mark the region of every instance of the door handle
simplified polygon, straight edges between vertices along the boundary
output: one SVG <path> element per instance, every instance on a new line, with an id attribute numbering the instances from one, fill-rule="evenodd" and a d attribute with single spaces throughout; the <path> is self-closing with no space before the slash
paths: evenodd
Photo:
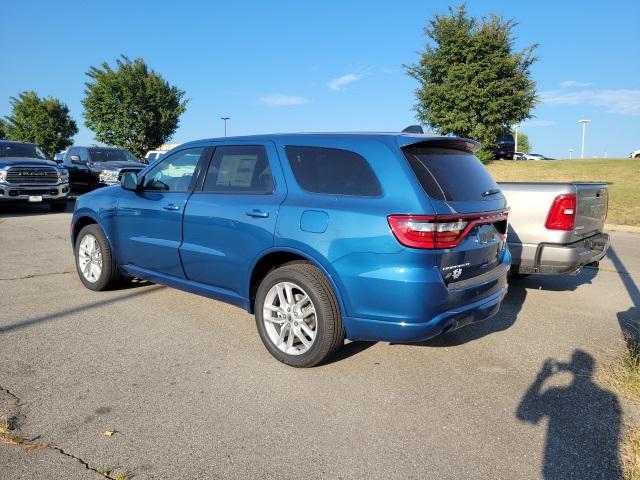
<path id="1" fill-rule="evenodd" d="M 168 204 L 162 207 L 162 208 L 166 210 L 173 211 L 181 210 L 179 205 L 172 204 Z"/>
<path id="2" fill-rule="evenodd" d="M 247 212 L 246 213 L 247 216 L 261 218 L 267 218 L 269 215 L 269 213 L 261 210 L 254 209 L 254 210 Z"/>

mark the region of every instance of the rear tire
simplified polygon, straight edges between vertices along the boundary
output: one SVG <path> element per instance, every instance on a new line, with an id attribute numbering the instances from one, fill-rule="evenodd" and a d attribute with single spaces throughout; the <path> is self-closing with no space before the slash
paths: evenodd
<path id="1" fill-rule="evenodd" d="M 322 272 L 315 266 L 307 262 L 293 262 L 280 267 L 267 274 L 258 288 L 255 303 L 255 315 L 257 328 L 261 339 L 268 351 L 279 361 L 294 367 L 313 367 L 330 357 L 343 344 L 345 334 L 337 299 L 330 284 Z"/>
<path id="2" fill-rule="evenodd" d="M 79 233 L 75 243 L 75 261 L 78 274 L 80 279 L 86 288 L 95 291 L 100 291 L 112 289 L 117 285 L 121 278 L 117 266 L 114 261 L 111 249 L 106 236 L 100 227 L 95 224 L 84 226 Z"/>

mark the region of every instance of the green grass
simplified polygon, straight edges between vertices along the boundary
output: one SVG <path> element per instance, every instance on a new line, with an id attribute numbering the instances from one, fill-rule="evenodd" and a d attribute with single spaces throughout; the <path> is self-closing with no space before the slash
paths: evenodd
<path id="1" fill-rule="evenodd" d="M 640 159 L 592 159 L 588 160 L 527 161 L 493 161 L 486 166 L 497 181 L 504 181 L 541 182 L 598 181 L 610 183 L 609 188 L 609 209 L 606 223 L 625 225 L 640 226 Z"/>
<path id="2" fill-rule="evenodd" d="M 626 349 L 619 357 L 614 358 L 611 362 L 599 375 L 601 380 L 616 393 L 636 402 L 640 402 L 640 357 Z M 623 471 L 623 479 L 628 480 L 640 480 L 640 425 L 636 425 L 627 428 L 621 443 L 621 452 Z"/>

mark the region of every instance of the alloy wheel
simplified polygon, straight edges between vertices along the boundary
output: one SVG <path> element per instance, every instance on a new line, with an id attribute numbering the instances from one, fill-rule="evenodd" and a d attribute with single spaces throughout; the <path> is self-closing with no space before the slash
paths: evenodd
<path id="1" fill-rule="evenodd" d="M 292 282 L 278 282 L 268 292 L 263 303 L 263 321 L 268 337 L 277 348 L 288 355 L 300 355 L 306 353 L 312 346 L 316 338 L 318 325 L 316 315 L 316 310 L 308 294 L 298 285 Z"/>

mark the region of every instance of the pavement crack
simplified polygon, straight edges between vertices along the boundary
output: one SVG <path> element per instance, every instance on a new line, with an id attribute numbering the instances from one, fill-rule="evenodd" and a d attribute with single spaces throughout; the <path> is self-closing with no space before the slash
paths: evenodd
<path id="1" fill-rule="evenodd" d="M 86 469 L 96 473 L 108 479 L 116 480 L 116 478 L 106 473 L 102 472 L 98 469 L 93 467 L 83 459 L 65 451 L 63 448 L 51 445 L 46 445 L 45 443 L 45 447 L 54 450 L 67 457 L 75 460 L 85 467 Z"/>
<path id="2" fill-rule="evenodd" d="M 0 386 L 0 390 L 8 395 L 13 398 L 17 405 L 21 405 L 22 403 L 19 397 L 13 393 L 13 392 L 1 385 Z"/>
<path id="3" fill-rule="evenodd" d="M 46 449 L 54 451 L 79 463 L 85 468 L 107 479 L 116 480 L 119 478 L 127 478 L 122 476 L 114 477 L 109 473 L 92 466 L 82 458 L 68 452 L 61 447 L 54 445 L 30 440 L 16 433 L 17 428 L 15 421 L 23 405 L 21 398 L 6 387 L 0 385 L 0 391 L 9 396 L 15 404 L 11 412 L 7 412 L 0 417 L 3 421 L 4 425 L 0 425 L 0 445 L 7 445 L 21 447 L 26 450 Z M 40 438 L 38 436 L 31 438 Z"/>
<path id="4" fill-rule="evenodd" d="M 53 272 L 52 272 L 37 274 L 33 274 L 20 277 L 0 278 L 0 281 L 13 281 L 40 277 L 57 275 L 61 275 L 73 273 L 72 269 L 67 271 Z"/>

